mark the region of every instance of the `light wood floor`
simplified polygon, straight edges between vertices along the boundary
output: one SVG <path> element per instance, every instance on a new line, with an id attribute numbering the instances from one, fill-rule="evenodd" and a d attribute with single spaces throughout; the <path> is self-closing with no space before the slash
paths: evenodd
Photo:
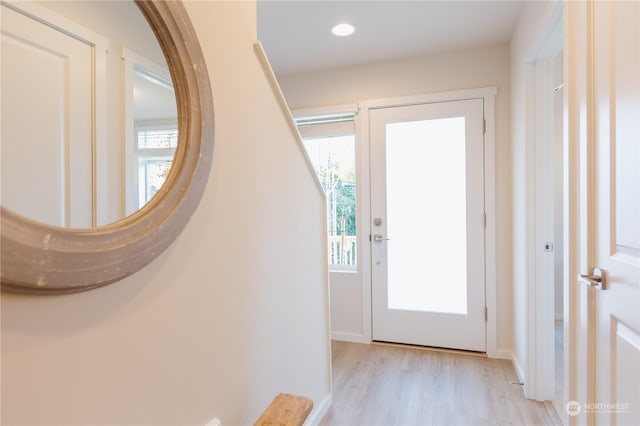
<path id="1" fill-rule="evenodd" d="M 561 425 L 552 405 L 525 399 L 519 385 L 510 385 L 508 381 L 518 381 L 510 361 L 489 359 L 482 356 L 462 354 L 417 348 L 377 344 L 367 345 L 333 341 L 332 346 L 333 374 L 333 405 L 320 423 L 324 426 L 383 425 Z"/>
<path id="2" fill-rule="evenodd" d="M 556 398 L 553 402 L 555 409 L 558 411 L 562 410 L 564 406 L 563 402 L 564 378 L 564 347 L 563 324 L 562 320 L 556 320 L 554 329 L 555 341 L 555 394 Z"/>

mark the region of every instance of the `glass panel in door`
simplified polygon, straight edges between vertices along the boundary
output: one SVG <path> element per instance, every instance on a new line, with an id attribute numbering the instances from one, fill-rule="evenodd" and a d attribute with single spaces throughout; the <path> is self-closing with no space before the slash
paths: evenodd
<path id="1" fill-rule="evenodd" d="M 388 308 L 393 309 L 467 314 L 466 267 L 467 246 L 466 241 L 466 173 L 465 150 L 465 117 L 453 117 L 437 119 L 392 123 L 386 124 L 387 233 L 394 236 L 388 243 Z"/>

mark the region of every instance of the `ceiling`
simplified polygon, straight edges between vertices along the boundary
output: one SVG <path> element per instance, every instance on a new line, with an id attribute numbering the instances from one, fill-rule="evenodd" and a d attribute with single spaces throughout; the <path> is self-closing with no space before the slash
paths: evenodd
<path id="1" fill-rule="evenodd" d="M 505 43 L 511 39 L 523 1 L 491 1 L 485 0 L 463 1 L 456 0 L 438 1 L 361 0 L 355 1 L 304 0 L 257 0 L 258 34 L 276 74 L 283 75 L 436 53 Z M 346 21 L 355 26 L 355 33 L 348 37 L 336 37 L 331 32 L 332 26 Z"/>
<path id="2" fill-rule="evenodd" d="M 157 76 L 141 67 L 137 66 L 135 70 L 133 82 L 133 96 L 134 100 L 133 111 L 133 117 L 135 121 L 150 120 L 160 120 L 177 119 L 177 105 L 173 85 L 167 82 L 162 78 Z"/>

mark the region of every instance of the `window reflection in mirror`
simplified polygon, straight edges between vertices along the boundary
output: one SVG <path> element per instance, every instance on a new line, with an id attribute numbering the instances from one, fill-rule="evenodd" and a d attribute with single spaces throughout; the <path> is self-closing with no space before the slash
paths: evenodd
<path id="1" fill-rule="evenodd" d="M 178 143 L 177 111 L 173 86 L 167 70 L 143 57 L 125 49 L 123 55 L 125 78 L 125 91 L 128 95 L 125 100 L 125 119 L 126 123 L 125 176 L 126 215 L 131 214 L 148 202 L 157 192 L 163 184 L 169 172 Z"/>
<path id="2" fill-rule="evenodd" d="M 172 83 L 162 51 L 153 32 L 135 3 L 126 1 L 71 2 L 67 1 L 9 2 L 1 4 L 2 30 L 1 41 L 2 109 L 2 169 L 2 206 L 33 220 L 57 226 L 84 228 L 112 223 L 136 211 L 154 195 L 168 173 L 177 139 L 177 115 Z M 159 131 L 167 141 L 163 147 L 137 146 L 141 132 L 147 140 Z"/>

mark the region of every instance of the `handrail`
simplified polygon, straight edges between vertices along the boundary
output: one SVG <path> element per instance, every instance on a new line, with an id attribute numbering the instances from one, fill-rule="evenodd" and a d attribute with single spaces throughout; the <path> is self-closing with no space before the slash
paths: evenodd
<path id="1" fill-rule="evenodd" d="M 254 50 L 261 64 L 266 77 L 270 83 L 275 96 L 287 120 L 305 160 L 309 171 L 313 177 L 317 187 L 325 200 L 326 194 L 304 147 L 303 141 L 285 97 L 275 75 L 261 42 L 257 41 L 254 45 Z"/>
<path id="2" fill-rule="evenodd" d="M 312 400 L 306 397 L 283 393 L 279 393 L 263 413 L 259 419 L 254 424 L 254 426 L 302 426 L 304 422 L 313 408 L 313 404 Z"/>

